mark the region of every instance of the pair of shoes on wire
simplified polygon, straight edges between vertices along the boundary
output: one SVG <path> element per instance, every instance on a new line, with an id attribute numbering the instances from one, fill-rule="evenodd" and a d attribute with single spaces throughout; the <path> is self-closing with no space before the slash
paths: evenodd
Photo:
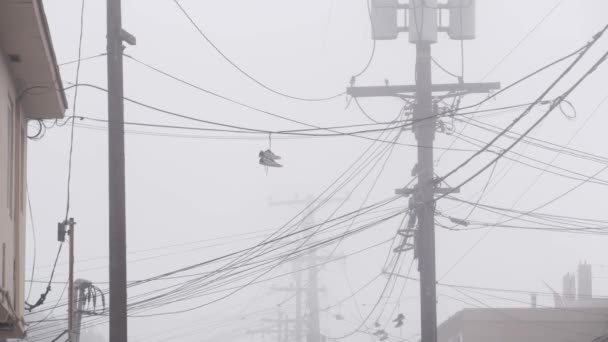
<path id="1" fill-rule="evenodd" d="M 405 317 L 403 313 L 400 313 L 397 317 L 397 318 L 392 321 L 395 323 L 396 323 L 396 326 L 394 327 L 398 328 L 402 326 L 403 326 Z"/>
<path id="2" fill-rule="evenodd" d="M 268 167 L 282 167 L 284 166 L 280 164 L 275 161 L 281 159 L 281 157 L 272 152 L 269 148 L 265 151 L 260 151 L 258 157 L 259 155 L 259 164 Z"/>
<path id="3" fill-rule="evenodd" d="M 377 331 L 372 334 L 377 337 L 378 337 L 380 341 L 384 341 L 384 340 L 388 339 L 388 333 L 383 329 L 378 329 Z"/>

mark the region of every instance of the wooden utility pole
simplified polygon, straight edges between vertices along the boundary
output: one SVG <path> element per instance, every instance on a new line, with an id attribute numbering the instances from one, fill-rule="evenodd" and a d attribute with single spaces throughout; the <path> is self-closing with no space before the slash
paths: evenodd
<path id="1" fill-rule="evenodd" d="M 436 108 L 435 91 L 444 93 L 438 99 L 463 96 L 469 93 L 484 93 L 500 88 L 500 83 L 465 83 L 461 74 L 458 83 L 452 84 L 432 84 L 432 71 L 431 44 L 437 42 L 437 33 L 441 31 L 447 32 L 450 38 L 457 40 L 475 39 L 475 0 L 453 0 L 446 4 L 440 4 L 435 0 L 410 0 L 408 4 L 403 4 L 397 0 L 373 0 L 371 10 L 372 28 L 372 38 L 377 40 L 396 39 L 400 32 L 409 32 L 409 41 L 416 46 L 415 85 L 405 85 L 358 87 L 347 88 L 347 94 L 354 97 L 377 97 L 386 96 L 402 98 L 415 98 L 413 114 L 413 130 L 417 143 L 417 152 L 418 162 L 411 173 L 419 178 L 417 184 L 414 188 L 397 189 L 396 194 L 411 196 L 409 207 L 412 220 L 410 229 L 417 229 L 414 243 L 420 273 L 421 315 L 421 342 L 437 342 L 435 235 L 434 217 L 435 213 L 435 194 L 457 193 L 460 189 L 441 189 L 434 175 L 434 167 L 433 146 L 438 118 Z M 450 27 L 438 27 L 438 10 L 449 10 L 450 20 Z M 399 10 L 407 11 L 409 27 L 398 27 Z M 394 252 L 403 253 L 411 249 L 406 239 L 412 234 L 406 230 L 404 237 L 404 246 Z"/>
<path id="2" fill-rule="evenodd" d="M 73 218 L 70 218 L 67 222 L 69 229 L 67 232 L 69 235 L 69 278 L 68 311 L 69 315 L 68 322 L 68 341 L 73 342 L 74 340 L 74 316 L 75 312 L 74 303 L 74 244 L 75 233 L 74 230 L 75 226 L 75 222 Z"/>
<path id="3" fill-rule="evenodd" d="M 109 310 L 110 342 L 127 342 L 127 298 L 126 279 L 127 275 L 126 262 L 126 225 L 125 192 L 125 164 L 124 131 L 123 70 L 123 40 L 131 45 L 135 44 L 135 38 L 122 29 L 121 10 L 121 0 L 107 0 L 107 61 L 108 83 L 108 156 L 109 178 L 109 280 L 110 304 Z"/>
<path id="4" fill-rule="evenodd" d="M 421 316 L 421 340 L 425 342 L 437 342 L 436 291 L 435 246 L 434 216 L 435 211 L 434 194 L 435 185 L 434 180 L 433 147 L 437 119 L 433 112 L 431 65 L 431 47 L 429 42 L 418 42 L 416 46 L 416 102 L 413 115 L 415 122 L 414 131 L 418 146 L 417 150 L 418 158 L 417 172 L 418 178 L 418 198 L 414 198 L 417 219 L 419 232 L 417 246 L 419 260 L 418 265 L 420 274 Z"/>

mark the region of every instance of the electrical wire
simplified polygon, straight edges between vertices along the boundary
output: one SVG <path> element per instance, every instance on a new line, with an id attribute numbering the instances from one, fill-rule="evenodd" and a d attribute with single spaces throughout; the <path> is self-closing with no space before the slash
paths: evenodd
<path id="1" fill-rule="evenodd" d="M 34 218 L 31 201 L 31 198 L 29 190 L 29 184 L 26 180 L 26 191 L 28 210 L 30 221 L 30 225 L 32 233 L 33 253 L 32 265 L 32 269 L 30 275 L 31 279 L 35 278 L 36 263 L 37 251 L 37 244 L 35 224 Z M 27 295 L 25 301 L 27 303 L 30 297 L 33 285 L 33 283 L 30 283 L 28 289 Z"/>
<path id="2" fill-rule="evenodd" d="M 346 257 L 357 254 L 375 247 L 382 244 L 376 244 L 378 245 L 367 247 L 365 248 L 352 253 L 346 256 L 344 257 Z M 343 258 L 339 258 L 337 259 L 326 261 L 329 262 L 333 262 L 341 259 Z M 278 277 L 291 274 L 294 272 L 289 272 L 288 274 L 280 275 Z M 272 279 L 274 279 L 277 277 L 272 277 L 274 278 L 266 279 L 265 281 Z M 299 272 L 303 270 L 298 270 L 295 272 Z M 133 317 L 135 317 L 136 316 L 130 315 Z M 313 266 L 311 267 L 315 267 L 317 266 Z M 129 309 L 132 310 L 132 309 L 133 308 Z"/>
<path id="3" fill-rule="evenodd" d="M 201 28 L 188 13 L 182 5 L 176 0 L 173 1 L 182 13 L 192 25 L 199 34 L 222 58 L 243 75 L 264 89 L 270 92 L 280 96 L 295 100 L 311 102 L 317 102 L 335 99 L 345 95 L 345 92 L 341 92 L 330 96 L 314 98 L 308 98 L 295 96 L 284 93 L 273 88 L 260 81 L 238 65 L 221 50 L 217 46 L 204 32 Z M 368 66 L 371 62 L 372 57 L 369 61 Z M 367 70 L 367 65 L 363 70 Z M 375 45 L 372 53 L 375 51 Z"/>
<path id="4" fill-rule="evenodd" d="M 67 222 L 69 216 L 70 210 L 71 189 L 72 167 L 72 162 L 74 143 L 74 121 L 72 121 L 70 136 L 69 150 L 68 165 L 67 188 L 67 192 L 66 209 L 64 222 Z M 82 49 L 83 36 L 84 20 L 85 0 L 81 0 L 80 25 L 80 30 L 78 48 L 78 55 L 77 62 L 75 83 L 78 84 L 79 82 L 81 61 Z M 74 96 L 72 110 L 72 115 L 75 115 L 76 111 L 78 92 L 78 86 L 74 90 Z"/>
<path id="5" fill-rule="evenodd" d="M 487 232 L 462 254 L 456 261 L 442 276 L 440 280 L 444 279 L 453 269 L 463 261 L 466 256 L 471 253 L 473 249 L 483 241 L 492 230 L 488 230 Z M 532 210 L 528 211 L 530 213 L 537 211 L 557 201 L 577 189 L 581 186 L 586 183 L 586 181 L 582 181 L 575 186 L 541 205 L 536 207 Z M 608 169 L 608 165 L 602 168 L 593 175 L 593 178 Z M 495 225 L 501 225 L 509 222 L 513 220 L 513 218 L 500 222 Z M 524 215 L 523 213 L 520 217 Z"/>
<path id="6" fill-rule="evenodd" d="M 478 176 L 508 152 L 524 138 L 535 128 L 565 99 L 592 73 L 602 64 L 603 64 L 608 56 L 608 52 L 606 52 L 594 64 L 591 68 L 550 105 L 550 108 L 538 119 L 519 137 L 505 149 L 500 152 L 498 156 L 460 184 L 458 188 L 468 183 Z M 481 149 L 449 172 L 440 179 L 443 180 L 454 174 L 463 167 L 480 154 L 486 150 L 508 131 L 518 122 L 529 113 L 533 106 L 531 105 L 499 134 L 496 136 Z M 538 97 L 537 102 L 542 101 L 546 94 L 558 84 L 574 67 L 585 55 L 589 50 L 601 37 L 608 29 L 608 25 L 597 34 L 596 34 L 588 46 L 550 86 Z"/>
<path id="7" fill-rule="evenodd" d="M 375 141 L 372 145 L 370 145 L 370 147 L 374 145 L 373 144 L 375 144 Z M 166 276 L 166 275 L 165 274 L 165 276 Z"/>
<path id="8" fill-rule="evenodd" d="M 100 57 L 107 56 L 107 53 L 104 52 L 99 54 L 73 60 L 57 64 L 59 65 L 57 66 L 65 66 L 73 64 L 78 64 L 82 62 L 91 60 L 96 59 Z"/>

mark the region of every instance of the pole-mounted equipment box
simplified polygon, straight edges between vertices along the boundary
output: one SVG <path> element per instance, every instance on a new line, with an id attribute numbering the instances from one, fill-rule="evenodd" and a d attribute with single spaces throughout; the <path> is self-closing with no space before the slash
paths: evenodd
<path id="1" fill-rule="evenodd" d="M 409 39 L 410 43 L 415 43 L 424 42 L 433 43 L 437 42 L 438 24 L 438 7 L 437 0 L 410 0 L 409 4 L 408 19 Z"/>
<path id="2" fill-rule="evenodd" d="M 396 39 L 399 34 L 397 17 L 398 7 L 398 0 L 371 0 L 371 12 L 372 38 L 375 40 L 389 40 Z"/>
<path id="3" fill-rule="evenodd" d="M 475 13 L 475 0 L 449 0 L 448 4 L 449 12 L 449 23 L 448 34 L 451 39 L 458 40 L 471 40 L 476 38 Z"/>

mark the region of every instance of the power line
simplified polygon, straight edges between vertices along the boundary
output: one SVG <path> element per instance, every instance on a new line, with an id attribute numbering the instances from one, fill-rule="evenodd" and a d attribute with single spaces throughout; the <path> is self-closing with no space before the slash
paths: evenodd
<path id="1" fill-rule="evenodd" d="M 308 98 L 293 96 L 277 90 L 265 84 L 247 72 L 238 65 L 223 52 L 216 45 L 203 31 L 200 27 L 177 0 L 173 0 L 179 9 L 192 25 L 203 39 L 227 62 L 244 76 L 263 88 L 277 95 L 291 99 L 310 102 L 315 102 L 331 100 L 345 95 L 345 92 L 341 92 L 337 94 L 325 97 L 313 98 Z M 367 66 L 362 70 L 365 71 L 371 62 L 372 58 L 370 58 Z M 372 56 L 375 51 L 375 45 L 372 51 Z"/>
<path id="2" fill-rule="evenodd" d="M 565 92 L 552 103 L 549 108 L 541 117 L 510 145 L 505 149 L 503 149 L 495 159 L 486 165 L 472 176 L 468 178 L 457 187 L 459 187 L 466 184 L 483 172 L 510 150 L 533 130 L 539 124 L 566 98 L 600 65 L 603 63 L 608 55 L 607 51 L 590 69 Z M 520 115 L 481 149 L 456 167 L 440 179 L 443 180 L 454 174 L 463 167 L 480 154 L 486 150 L 505 134 L 518 122 L 530 112 L 534 105 L 534 102 Z M 539 96 L 535 102 L 538 103 L 543 100 L 546 95 L 563 79 L 586 54 L 590 49 L 599 39 L 608 28 L 608 25 L 599 32 L 587 46 L 559 77 Z"/>
<path id="3" fill-rule="evenodd" d="M 74 122 L 72 121 L 70 136 L 68 163 L 68 168 L 66 197 L 66 206 L 64 222 L 67 222 L 70 211 L 71 189 L 72 169 L 72 165 L 74 142 Z M 45 301 L 47 296 L 51 290 L 51 286 L 56 268 L 62 248 L 63 243 L 60 243 L 50 277 L 45 290 L 40 296 L 37 302 L 32 305 L 26 302 L 27 310 L 31 312 L 35 308 L 41 306 Z M 79 84 L 81 58 L 82 52 L 84 21 L 85 0 L 81 0 L 80 21 L 80 29 L 78 47 L 78 53 L 76 74 L 75 83 Z M 73 115 L 75 114 L 78 94 L 78 89 L 75 89 L 75 92 L 73 102 Z M 30 205 L 30 215 L 32 215 L 29 194 L 28 196 L 28 205 Z M 32 220 L 32 226 L 33 224 L 33 216 L 29 216 Z M 32 269 L 32 278 L 33 276 L 34 269 Z M 46 318 L 51 314 L 49 313 Z"/>
<path id="4" fill-rule="evenodd" d="M 487 232 L 462 254 L 460 258 L 444 273 L 440 280 L 445 278 L 465 257 L 478 245 L 484 240 L 491 231 L 492 230 L 488 230 Z M 537 207 L 527 212 L 528 213 L 532 213 L 549 205 L 562 198 L 586 183 L 586 181 L 583 181 L 578 184 L 567 191 Z M 594 177 L 598 175 L 608 169 L 608 165 L 602 168 L 592 176 Z M 507 220 L 494 224 L 499 225 L 515 220 L 513 218 Z M 523 216 L 525 214 L 521 214 L 519 217 Z"/>
<path id="5" fill-rule="evenodd" d="M 545 21 L 566 1 L 564 0 L 559 0 L 540 20 L 540 21 L 535 24 L 504 56 L 481 78 L 484 79 L 494 72 L 501 65 L 535 32 L 539 28 L 540 28 Z"/>
<path id="6" fill-rule="evenodd" d="M 78 64 L 81 62 L 87 61 L 99 58 L 99 57 L 103 57 L 107 55 L 107 53 L 101 53 L 99 54 L 86 57 L 80 58 L 73 60 L 57 64 L 59 65 L 57 66 L 65 66 L 73 64 Z"/>
<path id="7" fill-rule="evenodd" d="M 28 209 L 30 221 L 30 226 L 32 231 L 33 253 L 32 268 L 30 276 L 34 280 L 36 267 L 37 247 L 36 232 L 33 212 L 31 202 L 31 198 L 29 190 L 29 184 L 26 180 L 26 192 Z M 30 297 L 33 285 L 34 284 L 30 283 L 25 301 L 28 302 Z"/>
<path id="8" fill-rule="evenodd" d="M 251 133 L 266 134 L 272 133 L 273 132 L 261 129 L 249 128 L 205 120 L 156 107 L 127 97 L 123 97 L 125 101 L 165 114 L 178 117 L 184 119 L 220 126 L 250 131 Z M 348 136 L 364 140 L 375 141 L 402 146 L 412 147 L 431 148 L 430 146 L 419 146 L 411 144 L 375 139 L 361 135 L 366 131 L 357 132 L 353 133 L 349 132 L 342 132 L 337 130 L 324 128 L 319 126 L 309 124 L 279 116 L 272 113 L 266 112 L 264 113 L 279 117 L 286 120 L 298 123 L 305 126 L 313 128 L 317 130 L 324 130 L 335 134 L 332 136 Z M 80 84 L 70 86 L 65 88 L 65 90 L 80 86 L 93 88 L 102 91 L 107 92 L 107 89 L 93 84 L 80 83 Z M 433 149 L 448 150 L 452 152 L 475 152 L 472 150 L 466 150 L 453 148 L 435 147 Z M 284 132 L 281 134 L 302 135 L 306 135 L 302 133 L 298 134 L 297 131 L 292 130 L 291 132 Z M 377 129 L 375 130 L 366 130 L 369 131 L 381 131 L 387 129 Z"/>
<path id="9" fill-rule="evenodd" d="M 486 79 L 490 75 L 509 58 L 512 54 L 514 52 L 534 33 L 553 13 L 565 0 L 559 0 L 556 5 L 551 8 L 525 35 L 505 54 L 503 56 L 481 79 L 482 80 Z M 459 131 L 462 132 L 468 127 L 468 123 Z M 484 102 L 480 102 L 477 109 L 479 109 Z M 454 146 L 455 140 L 454 140 L 450 146 Z M 443 155 L 442 153 L 439 159 L 442 159 Z"/>
<path id="10" fill-rule="evenodd" d="M 352 255 L 358 254 L 365 251 L 383 244 L 385 242 L 381 242 L 381 243 L 367 247 L 364 248 L 349 254 L 350 255 L 344 256 L 348 257 Z M 291 274 L 294 272 L 289 272 L 289 273 L 262 280 L 260 281 L 266 281 L 287 275 Z M 333 262 L 339 260 L 345 257 L 343 257 L 328 261 L 325 263 Z M 135 316 L 131 314 L 130 316 L 133 317 L 138 317 L 142 315 L 139 315 Z M 130 306 L 132 311 L 134 309 L 132 303 Z M 240 286 L 236 286 L 232 288 L 240 288 Z M 319 248 L 316 246 L 312 246 L 312 248 Z M 297 270 L 296 272 L 303 271 L 301 270 Z M 228 289 L 224 289 L 223 291 L 230 290 Z M 336 238 L 332 238 L 332 240 L 336 240 Z M 324 244 L 326 242 L 320 242 Z M 317 266 L 312 266 L 315 267 Z M 260 282 L 255 282 L 258 283 Z"/>
<path id="11" fill-rule="evenodd" d="M 585 174 L 562 167 L 553 165 L 553 164 L 531 157 L 519 152 L 509 151 L 509 153 L 514 155 L 517 157 L 509 157 L 506 155 L 502 157 L 521 165 L 523 165 L 542 172 L 573 180 L 579 180 L 586 179 L 590 182 L 599 185 L 608 186 L 608 180 L 605 180 L 594 177 L 589 178 L 589 175 Z M 485 144 L 482 140 L 456 133 L 457 138 L 474 146 L 482 148 Z M 542 165 L 545 167 L 543 168 L 539 167 L 520 160 L 517 158 L 523 158 Z M 498 156 L 502 149 L 498 146 L 496 146 L 496 150 L 485 150 Z M 548 169 L 551 168 L 574 175 L 572 176 L 554 171 Z"/>
<path id="12" fill-rule="evenodd" d="M 541 117 L 510 145 L 499 153 L 496 158 L 495 158 L 471 176 L 466 179 L 457 186 L 459 188 L 473 180 L 481 174 L 500 159 L 524 138 L 546 118 L 553 110 L 560 103 L 575 89 L 601 64 L 605 61 L 608 56 L 608 51 L 594 64 L 594 66 L 586 73 L 555 102 Z M 504 133 L 510 129 L 510 125 L 483 148 L 482 148 L 481 152 L 485 151 L 495 141 L 499 139 Z M 455 172 L 471 160 L 473 158 L 469 158 L 467 161 L 451 171 L 447 175 L 442 178 L 442 180 Z M 608 29 L 607 25 L 605 29 Z M 473 157 L 479 154 L 477 153 Z M 445 198 L 445 195 L 441 196 Z M 525 115 L 525 111 L 523 115 Z"/>
<path id="13" fill-rule="evenodd" d="M 66 209 L 64 221 L 68 220 L 70 210 L 71 188 L 72 166 L 72 162 L 74 142 L 74 121 L 72 121 L 70 136 L 69 150 L 68 165 L 67 188 L 67 194 Z M 84 22 L 84 18 L 85 0 L 81 0 L 80 27 L 80 31 L 78 47 L 78 54 L 75 83 L 77 84 L 79 83 L 81 60 Z M 77 100 L 78 94 L 78 87 L 74 91 L 74 96 L 72 110 L 72 115 L 75 115 L 76 111 Z"/>
<path id="14" fill-rule="evenodd" d="M 361 76 L 368 70 L 372 63 L 375 56 L 376 48 L 376 41 L 372 39 L 372 49 L 370 53 L 370 55 L 366 64 L 361 71 L 351 77 L 352 82 L 355 82 L 357 78 Z M 365 0 L 367 8 L 370 27 L 370 31 L 372 32 L 372 37 L 373 35 L 374 26 L 372 20 L 371 5 L 370 1 L 373 1 L 371 0 Z"/>

